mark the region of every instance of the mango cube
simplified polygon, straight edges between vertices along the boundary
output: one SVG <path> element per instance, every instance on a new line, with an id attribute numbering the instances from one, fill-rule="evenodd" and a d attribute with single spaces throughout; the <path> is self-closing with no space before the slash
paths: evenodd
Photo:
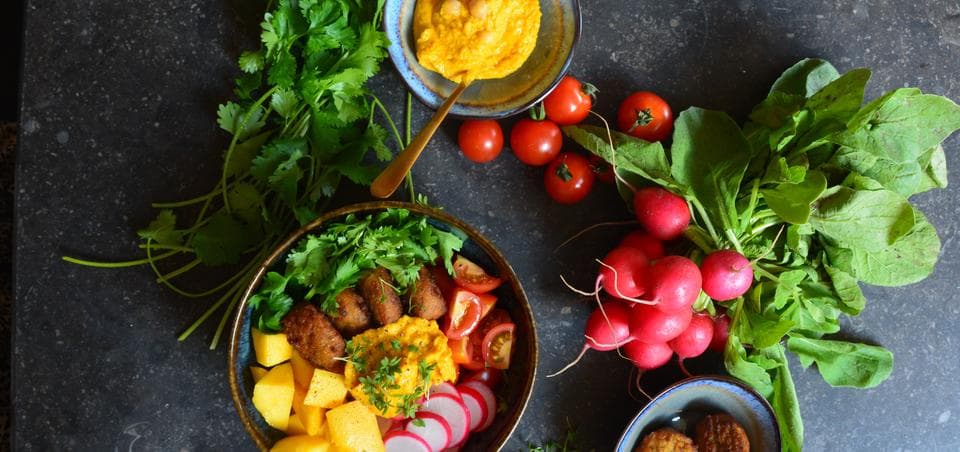
<path id="1" fill-rule="evenodd" d="M 266 375 L 269 370 L 258 366 L 251 366 L 249 369 L 252 375 L 253 379 L 255 383 L 259 381 L 262 377 Z"/>
<path id="2" fill-rule="evenodd" d="M 324 425 L 325 414 L 326 410 L 317 406 L 305 405 L 304 401 L 306 394 L 306 390 L 302 389 L 299 385 L 295 385 L 293 409 L 306 434 L 315 436 L 319 434 L 322 426 Z"/>
<path id="3" fill-rule="evenodd" d="M 342 404 L 346 397 L 348 391 L 344 381 L 344 376 L 339 374 L 320 369 L 315 369 L 304 401 L 305 404 L 325 408 L 332 408 Z"/>
<path id="4" fill-rule="evenodd" d="M 375 415 L 369 408 L 359 401 L 352 401 L 327 411 L 326 416 L 331 441 L 336 451 L 351 451 L 380 452 L 384 451 L 384 445 Z"/>
<path id="5" fill-rule="evenodd" d="M 297 436 L 289 436 L 278 441 L 274 445 L 270 450 L 272 452 L 327 452 L 331 450 L 331 444 L 327 439 L 315 436 L 299 435 Z"/>
<path id="6" fill-rule="evenodd" d="M 299 417 L 295 414 L 290 414 L 287 428 L 284 432 L 288 435 L 306 435 L 307 433 Z"/>
<path id="7" fill-rule="evenodd" d="M 291 354 L 290 361 L 293 368 L 295 382 L 299 386 L 307 389 L 310 385 L 315 368 L 309 361 L 304 358 L 294 349 Z"/>
<path id="8" fill-rule="evenodd" d="M 256 328 L 252 328 L 251 337 L 257 360 L 262 365 L 266 367 L 271 367 L 281 363 L 290 359 L 293 349 L 287 340 L 286 335 L 281 333 L 272 334 L 263 332 Z"/>
<path id="9" fill-rule="evenodd" d="M 289 421 L 289 417 L 293 402 L 295 387 L 292 369 L 289 363 L 276 366 L 270 370 L 255 385 L 252 400 L 254 405 L 269 425 L 280 430 L 286 431 Z"/>

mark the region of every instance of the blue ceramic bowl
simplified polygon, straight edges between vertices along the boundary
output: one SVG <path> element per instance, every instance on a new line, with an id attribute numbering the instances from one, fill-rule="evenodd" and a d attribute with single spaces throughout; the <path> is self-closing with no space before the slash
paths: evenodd
<path id="1" fill-rule="evenodd" d="M 622 435 L 617 445 L 616 452 L 629 452 L 634 450 L 648 433 L 663 427 L 672 427 L 691 436 L 695 425 L 704 415 L 719 412 L 724 412 L 732 416 L 745 430 L 750 441 L 751 451 L 780 451 L 780 431 L 771 406 L 761 395 L 741 382 L 732 378 L 717 376 L 704 376 L 683 380 L 669 387 L 655 397 L 636 415 Z"/>
<path id="2" fill-rule="evenodd" d="M 504 279 L 505 283 L 493 292 L 498 296 L 497 307 L 508 310 L 516 326 L 511 368 L 505 371 L 503 380 L 495 389 L 498 397 L 508 402 L 506 411 L 498 414 L 490 428 L 471 435 L 463 450 L 500 450 L 516 427 L 532 393 L 538 359 L 538 345 L 533 314 L 519 280 L 505 258 L 494 245 L 469 225 L 442 211 L 416 204 L 387 201 L 380 201 L 353 205 L 329 212 L 290 235 L 260 266 L 252 281 L 248 285 L 233 320 L 230 347 L 228 351 L 228 375 L 231 394 L 242 423 L 258 447 L 266 451 L 278 440 L 284 437 L 284 432 L 269 427 L 252 403 L 254 381 L 248 368 L 256 364 L 250 334 L 253 316 L 248 305 L 249 298 L 259 287 L 262 276 L 284 258 L 289 250 L 306 234 L 350 214 L 363 215 L 379 212 L 388 208 L 403 208 L 424 217 L 434 226 L 465 238 L 461 254 Z"/>
<path id="3" fill-rule="evenodd" d="M 564 76 L 573 56 L 573 49 L 580 36 L 580 9 L 578 0 L 540 0 L 541 24 L 535 49 L 527 60 L 518 70 L 506 77 L 498 79 L 480 80 L 473 82 L 451 109 L 450 114 L 457 117 L 486 118 L 502 118 L 525 111 L 548 94 Z M 416 0 L 386 0 L 384 14 L 384 29 L 391 43 L 387 51 L 398 72 L 412 93 L 423 103 L 433 109 L 438 108 L 457 85 L 439 74 L 426 69 L 418 63 L 413 28 L 413 17 Z"/>

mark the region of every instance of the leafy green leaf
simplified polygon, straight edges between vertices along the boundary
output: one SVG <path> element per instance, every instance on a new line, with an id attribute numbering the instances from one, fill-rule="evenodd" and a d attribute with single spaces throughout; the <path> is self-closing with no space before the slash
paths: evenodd
<path id="1" fill-rule="evenodd" d="M 619 132 L 609 131 L 615 148 L 611 149 L 606 129 L 601 127 L 586 125 L 563 127 L 563 132 L 580 145 L 589 151 L 599 156 L 619 170 L 628 172 L 660 185 L 668 187 L 675 186 L 670 173 L 670 166 L 663 147 L 659 142 L 648 142 Z"/>
<path id="2" fill-rule="evenodd" d="M 921 156 L 921 164 L 924 168 L 923 172 L 920 177 L 920 181 L 913 194 L 924 192 L 936 188 L 946 188 L 948 185 L 948 175 L 945 154 L 942 146 L 939 145 Z"/>
<path id="3" fill-rule="evenodd" d="M 176 216 L 172 210 L 162 210 L 154 220 L 145 228 L 137 231 L 137 235 L 146 240 L 151 240 L 157 244 L 166 245 L 181 245 L 183 238 L 183 232 L 176 230 Z"/>
<path id="4" fill-rule="evenodd" d="M 895 243 L 912 230 L 917 222 L 917 212 L 903 197 L 889 190 L 856 190 L 844 187 L 837 187 L 826 193 L 816 204 L 810 219 L 810 224 L 820 233 L 848 247 L 867 250 L 878 250 L 887 248 Z"/>
<path id="5" fill-rule="evenodd" d="M 281 89 L 272 94 L 270 105 L 281 117 L 286 118 L 292 117 L 300 103 L 299 99 L 293 90 Z"/>
<path id="6" fill-rule="evenodd" d="M 776 80 L 771 88 L 770 92 L 780 92 L 807 98 L 819 91 L 825 86 L 839 77 L 839 73 L 829 62 L 819 59 L 804 59 L 789 68 Z"/>
<path id="7" fill-rule="evenodd" d="M 211 217 L 208 223 L 198 229 L 192 241 L 197 256 L 205 265 L 212 266 L 237 263 L 241 254 L 251 245 L 259 240 L 257 233 L 242 222 L 223 212 L 219 212 Z"/>
<path id="8" fill-rule="evenodd" d="M 841 302 L 840 309 L 848 315 L 857 315 L 862 311 L 866 304 L 866 300 L 856 278 L 851 275 L 824 262 L 823 267 L 831 279 L 834 291 L 838 296 Z"/>
<path id="9" fill-rule="evenodd" d="M 842 341 L 796 337 L 790 337 L 787 342 L 789 350 L 797 355 L 805 368 L 815 363 L 824 380 L 832 386 L 839 387 L 871 388 L 878 385 L 889 377 L 893 364 L 893 356 L 890 351 L 882 347 Z"/>
<path id="10" fill-rule="evenodd" d="M 777 416 L 777 422 L 780 428 L 781 436 L 781 450 L 798 452 L 802 451 L 804 431 L 801 414 L 795 388 L 786 357 L 782 345 L 778 344 L 765 350 L 766 354 L 781 364 L 775 368 L 773 380 L 773 395 L 770 399 L 771 404 Z"/>
<path id="11" fill-rule="evenodd" d="M 829 120 L 837 120 L 844 123 L 859 110 L 863 102 L 864 90 L 871 74 L 869 69 L 854 69 L 832 81 L 816 92 L 806 101 L 805 108 L 811 111 L 814 115 L 814 122 Z"/>
<path id="12" fill-rule="evenodd" d="M 241 70 L 247 73 L 254 73 L 262 70 L 264 66 L 263 53 L 259 51 L 254 52 L 250 51 L 245 51 L 241 53 L 238 63 Z"/>
<path id="13" fill-rule="evenodd" d="M 773 188 L 760 190 L 769 208 L 785 221 L 792 224 L 803 224 L 808 222 L 811 212 L 811 204 L 818 199 L 827 187 L 827 181 L 824 175 L 818 171 L 810 171 L 805 173 L 805 179 L 799 183 L 782 183 Z"/>
<path id="14" fill-rule="evenodd" d="M 273 133 L 272 131 L 266 131 L 242 141 L 236 145 L 225 164 L 227 176 L 238 176 L 249 172 L 252 161 L 260 151 L 262 147 Z M 223 159 L 227 159 L 226 152 Z"/>
<path id="15" fill-rule="evenodd" d="M 218 124 L 224 130 L 232 134 L 237 135 L 240 141 L 251 135 L 259 131 L 265 124 L 263 117 L 263 108 L 257 107 L 250 110 L 245 110 L 237 104 L 232 102 L 228 102 L 219 106 L 218 111 Z"/>

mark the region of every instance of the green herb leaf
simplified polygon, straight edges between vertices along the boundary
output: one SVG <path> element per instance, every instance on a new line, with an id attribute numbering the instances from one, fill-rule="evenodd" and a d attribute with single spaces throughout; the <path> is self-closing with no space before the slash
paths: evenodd
<path id="1" fill-rule="evenodd" d="M 221 212 L 211 217 L 209 222 L 197 230 L 192 242 L 197 256 L 203 263 L 209 266 L 237 263 L 242 253 L 251 245 L 259 239 L 257 231 L 228 214 Z"/>
<path id="2" fill-rule="evenodd" d="M 776 80 L 771 88 L 770 93 L 779 92 L 808 98 L 839 77 L 839 73 L 829 62 L 819 59 L 804 59 L 789 68 Z"/>
<path id="3" fill-rule="evenodd" d="M 814 363 L 826 382 L 836 387 L 873 388 L 888 378 L 892 370 L 893 356 L 889 350 L 876 346 L 842 341 L 808 338 L 791 336 L 787 342 L 788 349 L 797 355 L 805 368 Z"/>
<path id="4" fill-rule="evenodd" d="M 137 231 L 137 235 L 146 240 L 151 240 L 157 244 L 166 245 L 181 245 L 183 238 L 183 231 L 176 230 L 176 215 L 170 210 L 162 210 L 154 220 L 146 228 Z"/>
<path id="5" fill-rule="evenodd" d="M 818 199 L 827 187 L 827 181 L 824 175 L 818 171 L 808 171 L 801 183 L 782 183 L 773 188 L 760 190 L 769 208 L 785 221 L 792 224 L 803 224 L 808 222 L 811 211 L 811 204 Z"/>

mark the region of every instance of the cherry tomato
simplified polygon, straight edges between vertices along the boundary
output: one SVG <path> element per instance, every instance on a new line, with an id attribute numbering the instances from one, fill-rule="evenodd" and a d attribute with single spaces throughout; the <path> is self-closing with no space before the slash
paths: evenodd
<path id="1" fill-rule="evenodd" d="M 499 324 L 488 331 L 484 337 L 482 345 L 482 353 L 486 366 L 497 369 L 505 369 L 509 368 L 510 360 L 514 338 L 515 325 L 511 322 Z"/>
<path id="2" fill-rule="evenodd" d="M 502 149 L 504 141 L 502 129 L 499 124 L 494 120 L 468 120 L 463 122 L 459 130 L 458 137 L 458 143 L 465 157 L 472 161 L 479 163 L 485 163 L 491 161 L 497 157 Z"/>
<path id="3" fill-rule="evenodd" d="M 495 305 L 497 301 L 497 297 L 495 295 L 488 293 L 478 294 L 478 298 L 480 302 L 481 307 L 481 311 L 480 315 L 481 321 L 492 310 Z"/>
<path id="4" fill-rule="evenodd" d="M 495 368 L 484 368 L 484 369 L 477 371 L 465 376 L 464 381 L 478 381 L 484 383 L 487 387 L 494 388 L 502 379 L 502 371 Z"/>
<path id="5" fill-rule="evenodd" d="M 448 339 L 448 345 L 451 350 L 454 363 L 471 370 L 480 370 L 484 369 L 485 365 L 482 355 L 482 345 L 479 340 L 474 339 L 472 336 L 455 339 Z"/>
<path id="6" fill-rule="evenodd" d="M 513 323 L 510 314 L 505 310 L 501 308 L 495 308 L 490 311 L 488 315 L 481 320 L 476 329 L 470 336 L 477 338 L 478 342 L 482 340 L 491 329 L 500 324 L 507 323 Z"/>
<path id="7" fill-rule="evenodd" d="M 514 153 L 519 160 L 527 165 L 538 166 L 546 165 L 556 157 L 560 152 L 563 140 L 560 128 L 553 121 L 524 118 L 517 122 L 511 131 L 510 138 L 510 145 Z"/>
<path id="8" fill-rule="evenodd" d="M 449 339 L 458 339 L 467 336 L 476 329 L 480 319 L 481 308 L 479 298 L 473 293 L 463 289 L 455 289 L 450 300 L 450 305 L 444 321 L 446 325 L 445 334 Z"/>
<path id="9" fill-rule="evenodd" d="M 613 171 L 612 166 L 600 157 L 596 155 L 591 155 L 589 159 L 591 168 L 597 179 L 605 183 L 614 183 L 615 177 Z"/>
<path id="10" fill-rule="evenodd" d="M 486 293 L 498 288 L 503 281 L 499 278 L 495 277 L 488 274 L 478 265 L 462 256 L 458 255 L 453 261 L 454 271 L 454 280 L 456 284 L 476 294 Z"/>
<path id="11" fill-rule="evenodd" d="M 573 77 L 566 75 L 548 96 L 544 99 L 543 104 L 546 111 L 547 118 L 559 125 L 573 125 L 582 122 L 587 116 L 591 110 L 596 89 L 593 85 L 582 83 Z"/>
<path id="12" fill-rule="evenodd" d="M 577 154 L 571 153 L 563 153 L 548 166 L 544 178 L 544 184 L 549 195 L 556 201 L 563 204 L 573 204 L 586 197 L 593 185 L 595 176 L 587 159 Z"/>
<path id="13" fill-rule="evenodd" d="M 621 131 L 631 135 L 651 142 L 660 141 L 670 136 L 673 129 L 673 114 L 671 109 L 665 101 L 654 93 L 646 91 L 641 91 L 631 95 L 622 102 L 617 113 L 617 124 Z"/>

